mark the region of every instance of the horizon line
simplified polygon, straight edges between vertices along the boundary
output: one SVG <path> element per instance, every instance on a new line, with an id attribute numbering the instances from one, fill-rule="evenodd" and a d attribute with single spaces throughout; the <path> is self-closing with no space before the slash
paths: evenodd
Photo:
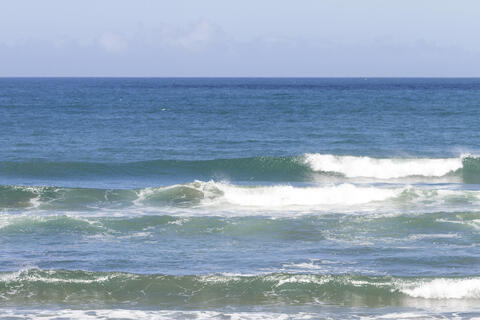
<path id="1" fill-rule="evenodd" d="M 480 79 L 480 75 L 478 76 L 0 76 L 0 79 L 53 79 L 57 78 L 74 79 L 129 79 L 127 78 L 134 79 Z"/>

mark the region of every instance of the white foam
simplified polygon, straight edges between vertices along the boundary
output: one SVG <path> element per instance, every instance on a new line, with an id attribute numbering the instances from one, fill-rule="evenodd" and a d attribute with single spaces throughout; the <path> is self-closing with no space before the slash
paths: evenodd
<path id="1" fill-rule="evenodd" d="M 55 275 L 55 270 L 43 270 L 42 272 L 51 276 L 47 277 L 43 276 L 37 273 L 28 273 L 32 270 L 40 270 L 35 268 L 26 268 L 18 271 L 7 273 L 0 275 L 0 282 L 8 283 L 18 281 L 37 281 L 47 283 L 77 283 L 81 284 L 100 283 L 106 282 L 110 280 L 119 276 L 120 275 L 115 273 L 103 276 L 101 275 L 95 275 L 90 279 L 68 279 L 53 277 L 51 277 Z"/>
<path id="2" fill-rule="evenodd" d="M 444 239 L 461 238 L 461 236 L 457 233 L 448 233 L 444 234 L 417 234 L 411 235 L 407 238 L 410 240 L 417 241 L 417 240 L 430 239 Z"/>
<path id="3" fill-rule="evenodd" d="M 282 185 L 258 186 L 236 185 L 227 182 L 207 181 L 196 181 L 186 184 L 141 189 L 137 190 L 137 199 L 133 201 L 133 205 L 120 209 L 108 207 L 90 211 L 69 211 L 69 217 L 104 216 L 113 217 L 158 214 L 159 205 L 164 213 L 181 216 L 200 215 L 210 215 L 214 212 L 221 215 L 245 215 L 269 213 L 276 215 L 280 212 L 284 212 L 290 215 L 299 215 L 324 212 L 363 213 L 381 213 L 390 212 L 395 214 L 413 210 L 417 212 L 423 212 L 435 210 L 452 211 L 478 206 L 480 201 L 480 190 L 461 190 L 453 189 L 449 186 L 412 186 L 404 184 L 354 184 L 350 183 L 305 185 Z M 163 192 L 177 188 L 179 192 L 173 196 L 184 197 L 188 201 L 188 197 L 192 196 L 193 201 L 188 202 L 186 206 L 172 206 L 168 202 L 154 201 L 157 197 L 161 200 Z M 17 220 L 13 215 L 0 215 L 0 229 L 4 228 Z M 51 216 L 51 211 L 35 210 L 35 216 Z M 97 222 L 84 219 L 89 223 L 101 227 Z M 164 198 L 167 200 L 170 195 L 166 194 Z M 190 196 L 188 189 L 193 189 Z M 172 223 L 184 223 L 182 221 Z"/>
<path id="4" fill-rule="evenodd" d="M 285 284 L 294 283 L 304 283 L 311 284 L 322 285 L 329 282 L 333 280 L 333 277 L 330 275 L 326 275 L 319 277 L 313 274 L 273 274 L 264 277 L 264 281 L 269 281 L 276 282 L 275 287 L 280 287 Z"/>
<path id="5" fill-rule="evenodd" d="M 398 312 L 368 316 L 362 316 L 358 318 L 361 320 L 376 320 L 393 319 L 397 320 L 410 319 L 420 319 L 424 320 L 429 319 L 440 319 L 444 320 L 449 318 L 450 314 L 445 315 L 441 314 L 434 314 L 422 311 L 424 312 Z M 456 316 L 455 319 L 459 319 Z"/>
<path id="6" fill-rule="evenodd" d="M 296 263 L 292 263 L 284 264 L 281 268 L 288 269 L 300 270 L 304 271 L 304 270 L 308 271 L 312 270 L 317 271 L 325 271 L 326 268 L 324 266 L 317 264 L 313 261 L 309 261 L 311 262 Z"/>
<path id="7" fill-rule="evenodd" d="M 288 185 L 281 185 L 258 187 L 243 187 L 222 183 L 209 182 L 214 184 L 224 195 L 220 198 L 225 202 L 238 206 L 248 206 L 274 208 L 289 206 L 302 206 L 343 205 L 350 205 L 363 204 L 375 201 L 382 201 L 400 195 L 402 189 L 398 189 L 371 187 L 361 187 L 350 184 L 343 184 L 331 186 L 305 187 L 296 187 Z"/>
<path id="8" fill-rule="evenodd" d="M 200 320 L 207 319 L 220 319 L 245 320 L 249 319 L 268 320 L 283 320 L 295 318 L 296 319 L 313 319 L 317 317 L 313 314 L 304 313 L 286 314 L 271 312 L 229 312 L 207 311 L 191 311 L 169 310 L 138 310 L 116 309 L 82 310 L 66 309 L 56 310 L 58 309 L 50 310 L 34 309 L 30 310 L 20 309 L 2 309 L 2 317 L 9 317 L 17 319 L 40 319 L 44 320 L 65 319 L 83 319 L 87 320 L 100 319 L 140 319 L 144 320 L 171 319 L 196 319 Z"/>
<path id="9" fill-rule="evenodd" d="M 403 293 L 415 298 L 436 299 L 480 299 L 480 278 L 456 279 L 440 278 L 442 279 L 436 279 L 429 281 L 423 281 L 420 283 L 404 285 L 400 285 L 400 291 Z"/>
<path id="10" fill-rule="evenodd" d="M 195 181 L 195 182 L 183 185 L 176 185 L 167 187 L 149 188 L 139 190 L 138 199 L 133 202 L 143 208 L 150 204 L 146 200 L 157 192 L 162 192 L 168 189 L 180 187 L 186 187 L 198 190 L 203 196 L 200 202 L 190 209 L 209 208 L 213 207 L 228 210 L 232 209 L 236 211 L 240 208 L 245 209 L 289 210 L 296 209 L 328 209 L 339 206 L 343 207 L 381 201 L 401 195 L 404 188 L 382 188 L 371 186 L 357 186 L 352 184 L 324 185 L 305 187 L 286 185 L 257 186 L 234 185 L 227 182 L 205 181 Z"/>
<path id="11" fill-rule="evenodd" d="M 187 207 L 180 207 L 170 206 L 162 207 L 163 212 L 174 215 L 182 216 L 211 214 L 213 210 L 218 215 L 245 215 L 258 214 L 266 211 L 270 214 L 281 212 L 298 215 L 325 212 L 339 211 L 353 213 L 370 212 L 383 213 L 392 209 L 397 213 L 407 210 L 439 210 L 446 211 L 478 205 L 480 198 L 480 191 L 456 190 L 437 188 L 414 187 L 403 184 L 391 184 L 380 186 L 368 184 L 354 184 L 350 183 L 332 184 L 321 184 L 310 186 L 288 185 L 255 186 L 241 185 L 235 185 L 227 182 L 207 181 L 195 181 L 187 184 L 142 189 L 137 192 L 138 197 L 134 202 L 135 206 L 126 209 L 121 212 L 126 215 L 153 214 L 158 213 L 158 204 L 150 202 L 149 199 L 155 198 L 156 192 L 161 193 L 168 189 L 181 188 L 190 188 L 198 191 L 198 199 Z M 118 211 L 107 211 L 109 216 L 120 215 Z"/>
<path id="12" fill-rule="evenodd" d="M 354 156 L 339 156 L 327 154 L 304 154 L 304 161 L 315 171 L 333 172 L 340 173 L 350 178 L 357 177 L 365 177 L 383 179 L 399 178 L 411 176 L 417 176 L 440 177 L 463 167 L 462 161 L 463 157 L 453 158 L 434 159 L 428 158 L 395 158 L 385 159 L 373 158 L 364 156 L 360 157 Z"/>

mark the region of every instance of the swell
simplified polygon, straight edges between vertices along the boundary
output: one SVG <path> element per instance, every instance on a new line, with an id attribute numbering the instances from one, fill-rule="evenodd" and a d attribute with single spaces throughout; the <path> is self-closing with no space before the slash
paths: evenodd
<path id="1" fill-rule="evenodd" d="M 345 305 L 372 306 L 402 305 L 413 299 L 447 300 L 454 299 L 480 300 L 480 277 L 455 277 L 449 278 L 372 276 L 350 275 L 324 275 L 279 273 L 247 276 L 227 275 L 197 275 L 175 276 L 159 274 L 136 274 L 117 272 L 98 272 L 30 269 L 16 272 L 0 273 L 0 304 L 4 306 L 15 305 L 63 304 L 74 305 L 145 305 L 169 307 L 180 306 L 184 307 L 205 306 L 245 305 L 288 304 L 329 303 Z"/>
<path id="2" fill-rule="evenodd" d="M 311 181 L 321 176 L 356 178 L 360 177 L 380 179 L 395 179 L 409 177 L 433 177 L 456 176 L 462 179 L 467 183 L 480 183 L 480 158 L 467 155 L 455 158 L 376 158 L 357 156 L 342 156 L 326 154 L 305 154 L 300 156 L 286 157 L 261 157 L 203 160 L 158 160 L 124 163 L 66 162 L 30 161 L 6 161 L 0 162 L 0 176 L 10 178 L 54 179 L 65 178 L 77 179 L 126 178 L 130 177 L 155 179 L 172 178 L 187 180 L 195 179 L 206 180 L 215 179 L 219 180 L 258 181 Z"/>
<path id="3" fill-rule="evenodd" d="M 391 208 L 431 208 L 437 206 L 464 208 L 479 204 L 480 198 L 480 190 L 457 190 L 413 187 L 407 186 L 387 186 L 357 185 L 346 183 L 331 185 L 296 186 L 288 185 L 254 186 L 236 185 L 225 182 L 206 181 L 195 181 L 190 183 L 159 187 L 136 189 L 107 189 L 71 188 L 40 186 L 0 186 L 0 209 L 78 210 L 157 208 L 190 208 L 195 209 L 204 208 L 227 209 L 263 209 L 280 211 L 302 209 L 324 210 L 356 208 L 360 210 L 362 206 L 387 205 Z"/>
<path id="4" fill-rule="evenodd" d="M 0 236 L 28 238 L 71 235 L 129 236 L 133 235 L 137 238 L 153 238 L 167 235 L 184 236 L 201 236 L 199 235 L 234 237 L 245 237 L 251 239 L 301 240 L 320 241 L 327 239 L 336 239 L 353 240 L 361 229 L 360 235 L 378 239 L 398 240 L 421 243 L 430 242 L 438 244 L 446 243 L 461 245 L 468 245 L 479 240 L 478 230 L 480 229 L 480 211 L 450 213 L 446 212 L 436 212 L 421 214 L 379 215 L 343 215 L 337 214 L 294 217 L 267 217 L 257 216 L 241 217 L 195 216 L 182 217 L 169 215 L 150 215 L 125 217 L 52 215 L 48 216 L 28 216 L 4 215 L 0 216 Z"/>
<path id="5" fill-rule="evenodd" d="M 124 163 L 65 162 L 32 161 L 28 162 L 0 162 L 0 176 L 11 177 L 56 178 L 70 177 L 74 178 L 123 177 L 132 177 L 139 178 L 143 177 L 156 178 L 174 177 L 189 180 L 193 178 L 202 180 L 217 179 L 265 181 L 308 181 L 312 172 L 311 168 L 298 157 L 254 157 L 250 158 L 222 159 L 189 161 L 185 160 L 158 160 Z"/>

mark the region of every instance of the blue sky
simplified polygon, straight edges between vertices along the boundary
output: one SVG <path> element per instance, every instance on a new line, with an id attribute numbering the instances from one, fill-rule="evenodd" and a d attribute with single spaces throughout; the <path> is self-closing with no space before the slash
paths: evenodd
<path id="1" fill-rule="evenodd" d="M 480 76 L 480 2 L 471 0 L 446 1 L 442 0 L 382 0 L 318 0 L 278 1 L 266 0 L 221 1 L 211 0 L 196 1 L 176 0 L 167 1 L 135 0 L 88 0 L 78 1 L 56 0 L 16 0 L 3 2 L 0 6 L 0 76 L 266 76 L 323 76 L 328 77 L 357 76 L 361 77 L 382 76 Z"/>

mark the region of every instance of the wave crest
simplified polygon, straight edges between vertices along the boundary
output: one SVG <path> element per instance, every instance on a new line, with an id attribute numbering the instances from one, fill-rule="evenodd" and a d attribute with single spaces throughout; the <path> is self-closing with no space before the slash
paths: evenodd
<path id="1" fill-rule="evenodd" d="M 457 279 L 441 278 L 439 279 L 428 280 L 413 284 L 404 284 L 400 285 L 400 292 L 401 292 L 415 298 L 436 299 L 480 299 L 480 278 Z"/>
<path id="2" fill-rule="evenodd" d="M 24 162 L 0 162 L 0 176 L 9 178 L 38 179 L 60 179 L 65 178 L 82 180 L 102 177 L 106 179 L 122 177 L 134 177 L 138 179 L 177 179 L 188 180 L 193 178 L 202 180 L 261 181 L 283 182 L 288 181 L 303 182 L 317 180 L 319 176 L 353 178 L 362 177 L 378 179 L 392 179 L 410 177 L 441 177 L 451 175 L 456 175 L 468 182 L 480 182 L 480 158 L 469 155 L 453 158 L 375 158 L 363 156 L 343 156 L 328 154 L 311 153 L 298 156 L 286 157 L 260 157 L 202 160 L 156 160 L 139 162 L 123 163 L 60 162 L 46 162 L 42 161 Z"/>
<path id="3" fill-rule="evenodd" d="M 379 276 L 294 274 L 280 273 L 248 276 L 232 275 L 189 275 L 181 276 L 161 275 L 145 275 L 116 272 L 98 272 L 30 269 L 0 274 L 0 305 L 25 305 L 43 303 L 67 303 L 72 305 L 90 303 L 97 305 L 114 304 L 151 305 L 202 305 L 206 306 L 223 305 L 284 303 L 291 304 L 321 302 L 356 305 L 373 305 L 377 306 L 406 303 L 404 297 L 441 300 L 454 299 L 480 299 L 480 278 L 401 278 Z"/>
<path id="4" fill-rule="evenodd" d="M 138 189 L 90 189 L 78 188 L 11 186 L 0 186 L 0 208 L 11 210 L 77 210 L 86 211 L 162 208 L 180 209 L 185 208 L 195 209 L 212 208 L 239 211 L 259 210 L 290 211 L 300 212 L 304 209 L 316 211 L 335 210 L 340 209 L 349 211 L 353 210 L 374 209 L 381 205 L 390 208 L 422 208 L 430 210 L 445 210 L 449 208 L 466 208 L 473 205 L 477 205 L 480 199 L 480 191 L 416 188 L 409 186 L 387 186 L 357 185 L 346 183 L 331 185 L 298 186 L 286 185 L 256 186 L 236 185 L 225 182 L 205 181 L 196 181 L 186 184 Z"/>
<path id="5" fill-rule="evenodd" d="M 280 209 L 295 206 L 302 207 L 342 205 L 347 206 L 385 200 L 400 195 L 403 189 L 393 188 L 364 187 L 346 183 L 337 185 L 302 187 L 287 185 L 259 186 L 241 186 L 223 182 L 207 181 L 209 182 L 197 181 L 187 184 L 162 187 L 126 190 L 44 187 L 0 186 L 0 207 L 9 208 L 67 209 L 84 209 L 104 207 L 111 207 L 115 208 L 132 206 L 171 207 L 180 207 L 178 208 L 218 205 Z"/>
<path id="6" fill-rule="evenodd" d="M 340 173 L 349 178 L 363 177 L 383 179 L 402 178 L 412 176 L 441 177 L 454 172 L 462 168 L 465 161 L 475 161 L 477 158 L 469 158 L 465 157 L 437 159 L 421 158 L 394 158 L 384 159 L 367 157 L 347 156 L 339 156 L 327 154 L 305 154 L 305 161 L 315 171 Z"/>

